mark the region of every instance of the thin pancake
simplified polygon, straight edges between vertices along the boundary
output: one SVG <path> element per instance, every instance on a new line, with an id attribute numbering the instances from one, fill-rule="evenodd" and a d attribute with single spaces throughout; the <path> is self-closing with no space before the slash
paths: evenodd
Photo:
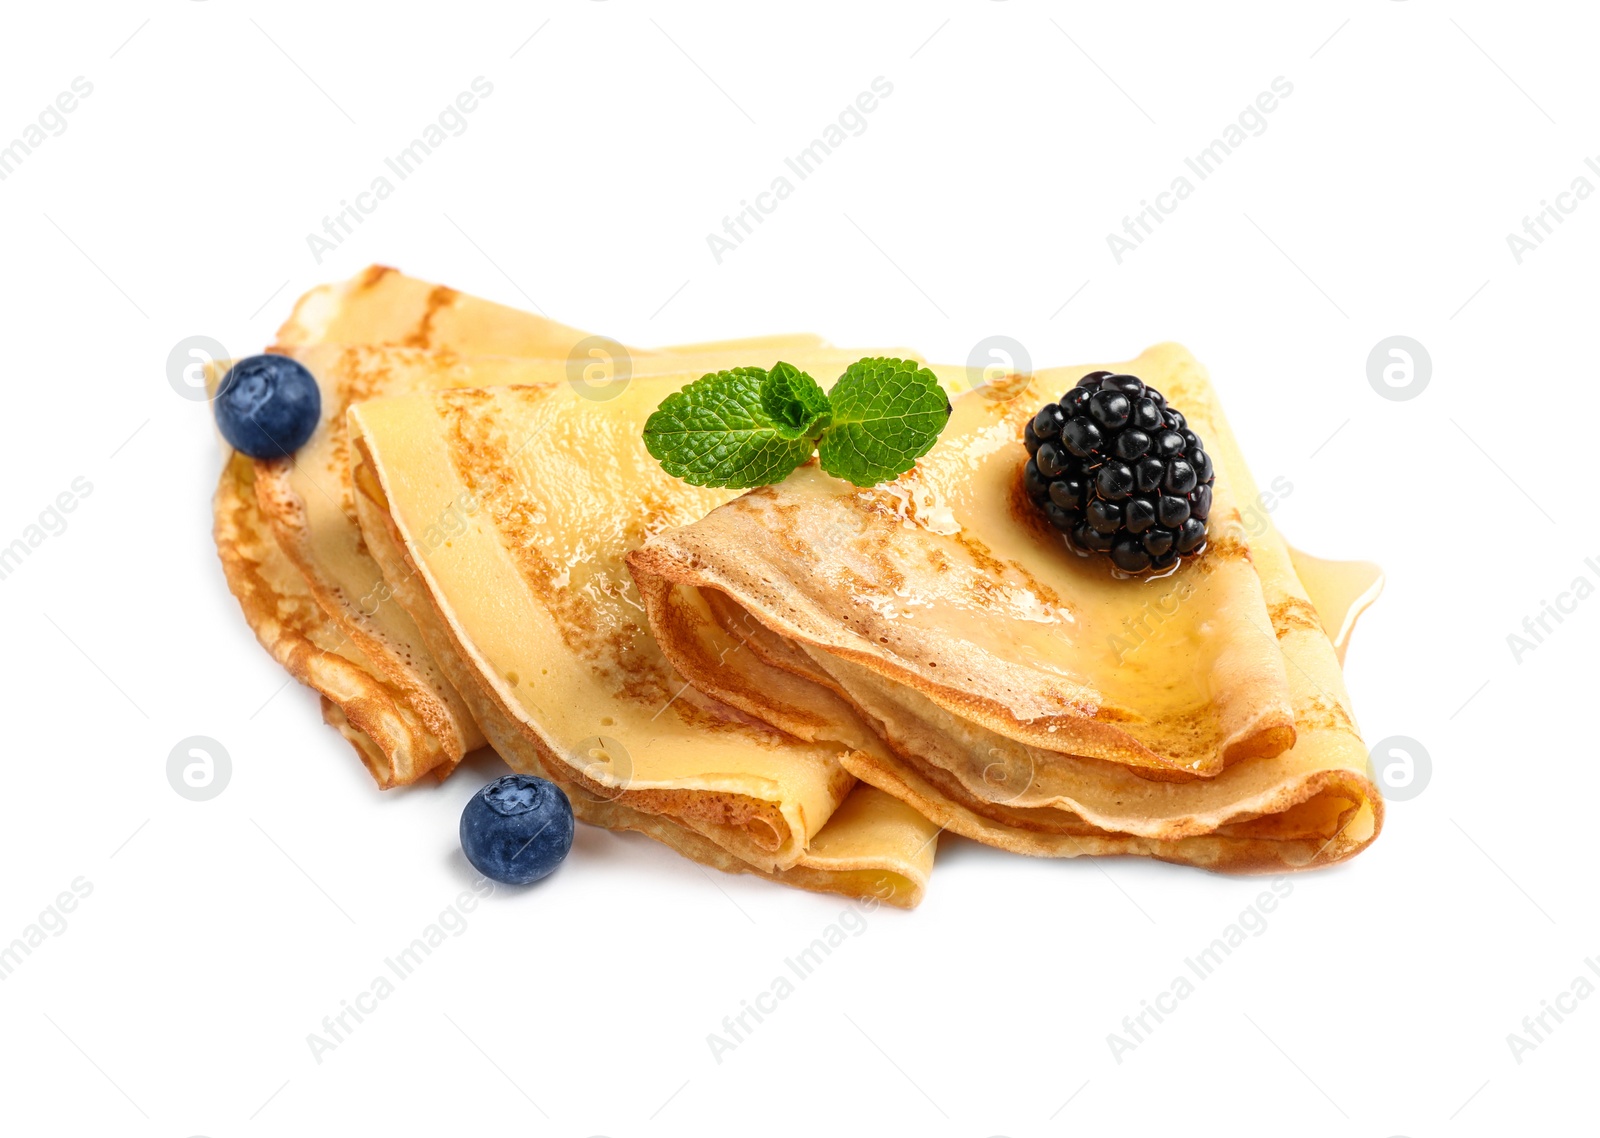
<path id="1" fill-rule="evenodd" d="M 778 486 L 754 490 L 691 528 L 659 538 L 634 559 L 645 573 L 721 589 L 781 635 L 916 691 L 952 714 L 1040 751 L 1096 757 L 1165 779 L 1212 778 L 1232 762 L 1280 753 L 1293 743 L 1295 731 L 1285 666 L 1270 628 L 1267 604 L 1244 542 L 1223 536 L 1172 582 L 1115 580 L 1104 563 L 1063 555 L 1061 542 L 1020 494 L 1021 432 L 1032 401 L 999 402 L 975 392 L 955 398 L 953 416 L 938 444 L 907 476 L 881 487 L 860 491 L 808 464 Z M 1238 513 L 1227 470 L 1219 467 L 1214 499 L 1218 517 Z M 1185 594 L 1174 615 L 1160 612 L 1160 597 L 1180 586 Z M 1164 647 L 1129 650 L 1156 623 Z"/>
<path id="2" fill-rule="evenodd" d="M 254 478 L 259 505 L 278 542 L 326 613 L 372 665 L 381 681 L 396 690 L 439 746 L 434 756 L 443 773 L 485 740 L 464 703 L 440 672 L 404 607 L 387 603 L 383 577 L 363 543 L 356 516 L 345 415 L 350 406 L 378 397 L 459 387 L 538 383 L 568 387 L 566 362 L 493 356 L 465 358 L 450 351 L 321 343 L 285 351 L 313 373 L 322 391 L 322 420 L 309 440 L 291 458 L 255 461 Z M 861 353 L 825 348 L 785 352 L 796 365 L 837 373 Z M 674 375 L 722 367 L 728 356 L 715 354 L 646 357 L 639 366 L 671 367 Z M 396 782 L 411 781 L 429 769 L 425 759 L 396 772 Z M 581 403 L 602 412 L 612 401 L 584 398 Z M 649 385 L 650 375 L 633 375 L 632 385 Z M 753 362 L 749 354 L 737 354 L 741 363 Z"/>
<path id="3" fill-rule="evenodd" d="M 497 751 L 518 770 L 554 780 L 567 793 L 577 818 L 595 825 L 645 834 L 699 863 L 730 873 L 752 873 L 793 887 L 860 898 L 872 898 L 908 909 L 920 904 L 931 872 L 939 830 L 912 807 L 867 784 L 857 783 L 812 841 L 797 865 L 771 872 L 735 855 L 702 834 L 667 815 L 635 808 L 609 789 L 596 790 L 591 780 L 575 781 L 568 763 L 546 760 L 471 667 L 428 592 L 400 538 L 379 482 L 364 464 L 357 470 L 358 508 L 369 545 L 398 599 L 413 615 L 432 652 L 467 701 Z"/>
<path id="4" fill-rule="evenodd" d="M 569 327 L 411 278 L 383 266 L 373 266 L 347 281 L 316 287 L 300 298 L 272 350 L 314 357 L 313 371 L 323 383 L 324 430 L 320 434 L 332 459 L 319 474 L 296 478 L 292 462 L 256 462 L 253 472 L 228 462 L 218 486 L 215 512 L 219 554 L 226 564 L 271 566 L 249 582 L 228 573 L 248 619 L 263 644 L 286 635 L 270 616 L 277 608 L 293 608 L 308 590 L 335 625 L 322 639 L 348 657 L 342 666 L 316 664 L 319 657 L 280 645 L 273 652 L 296 678 L 323 693 L 325 718 L 350 740 L 382 788 L 408 784 L 430 771 L 442 778 L 484 738 L 455 694 L 440 679 L 404 613 L 381 602 L 381 578 L 362 550 L 352 509 L 343 444 L 343 405 L 361 392 L 382 390 L 388 378 L 362 369 L 360 344 L 387 344 L 462 353 L 493 353 L 565 360 L 585 334 Z M 630 352 L 641 368 L 703 364 L 747 363 L 750 351 L 796 353 L 820 348 L 820 338 L 807 334 Z M 347 358 L 319 344 L 356 344 Z M 240 498 L 253 487 L 259 502 L 246 505 Z M 312 530 L 310 519 L 320 513 L 326 523 Z M 552 361 L 544 366 L 553 374 L 565 366 Z M 378 736 L 365 735 L 362 723 L 371 723 Z M 344 374 L 344 385 L 323 375 Z"/>
<path id="5" fill-rule="evenodd" d="M 216 538 L 228 580 L 259 639 L 292 674 L 321 693 L 324 718 L 351 742 L 381 787 L 408 782 L 431 769 L 442 775 L 454 764 L 411 706 L 407 693 L 394 687 L 316 601 L 302 572 L 281 552 L 258 506 L 252 463 L 237 455 L 226 464 L 216 498 Z M 910 808 L 869 786 L 857 785 L 812 840 L 798 864 L 781 871 L 763 871 L 665 816 L 642 813 L 621 803 L 578 793 L 576 784 L 564 781 L 580 817 L 595 824 L 643 832 L 701 863 L 730 872 L 752 872 L 800 888 L 882 900 L 906 908 L 920 903 L 932 865 L 937 830 Z M 573 330 L 375 267 L 351 282 L 319 288 L 304 296 L 279 337 L 283 348 L 311 348 L 320 337 L 344 341 L 397 340 L 467 353 L 480 346 L 563 355 Z M 802 334 L 662 349 L 655 356 L 681 368 L 695 361 L 684 357 L 722 357 L 717 367 L 746 363 L 752 351 L 795 357 L 823 345 L 817 337 Z M 536 759 L 524 768 L 540 773 Z"/>
<path id="6" fill-rule="evenodd" d="M 484 691 L 548 767 L 562 763 L 593 792 L 679 821 L 760 868 L 781 869 L 795 864 L 854 783 L 841 767 L 838 745 L 804 744 L 699 695 L 672 672 L 649 633 L 622 558 L 652 531 L 693 520 L 731 496 L 729 491 L 691 488 L 665 474 L 642 446 L 642 423 L 664 394 L 697 377 L 686 374 L 638 384 L 604 405 L 579 397 L 565 383 L 450 391 L 373 400 L 351 408 L 350 423 L 391 516 L 460 658 L 467 660 Z M 438 521 L 455 513 L 465 521 L 446 534 Z"/>
<path id="7" fill-rule="evenodd" d="M 660 534 L 629 560 L 668 656 L 704 690 L 768 721 L 788 724 L 807 709 L 781 700 L 783 689 L 713 665 L 700 646 L 685 589 L 721 592 L 722 625 L 751 618 L 772 635 L 748 640 L 764 665 L 805 680 L 853 713 L 828 715 L 809 737 L 854 740 L 865 722 L 888 750 L 853 749 L 847 767 L 958 833 L 1030 854 L 1138 853 L 1217 869 L 1269 869 L 1339 861 L 1366 847 L 1381 827 L 1382 804 L 1368 772 L 1333 645 L 1270 519 L 1248 534 L 1235 503 L 1255 500 L 1256 488 L 1202 370 L 1183 349 L 1168 345 L 1118 367 L 1143 376 L 1183 409 L 1212 449 L 1220 473 L 1211 554 L 1164 582 L 1095 581 L 1105 566 L 1073 558 L 1015 497 L 1026 405 L 1006 407 L 975 394 L 962 398 L 945 437 L 913 474 L 888 487 L 859 492 L 804 469 L 780 486 L 752 492 L 685 529 Z M 1030 720 L 998 714 L 1018 702 L 1015 669 L 992 674 L 973 665 L 993 659 L 1054 662 L 1063 681 L 1094 693 L 1081 708 L 1093 724 L 1108 706 L 1120 710 L 1115 729 L 1143 728 L 1155 713 L 1104 698 L 1111 685 L 1133 678 L 1168 697 L 1168 710 L 1194 708 L 1181 721 L 1227 723 L 1230 702 L 1244 723 L 1287 701 L 1294 746 L 1171 770 L 1144 768 L 1090 732 L 1068 730 L 1035 689 Z M 1086 368 L 1041 373 L 1035 390 L 1066 390 Z M 983 600 L 983 619 L 951 612 L 953 595 Z M 956 566 L 955 585 L 932 580 L 945 566 Z M 892 556 L 865 558 L 859 550 L 880 551 L 893 540 Z M 1046 619 L 1064 608 L 1073 619 Z"/>
<path id="8" fill-rule="evenodd" d="M 404 693 L 383 680 L 377 670 L 326 615 L 307 587 L 304 577 L 281 550 L 258 509 L 251 461 L 235 454 L 226 463 L 214 500 L 214 536 L 228 584 L 262 646 L 295 678 L 321 693 L 324 718 L 349 740 L 380 786 L 393 784 L 397 774 L 428 765 L 442 749 L 410 705 Z"/>

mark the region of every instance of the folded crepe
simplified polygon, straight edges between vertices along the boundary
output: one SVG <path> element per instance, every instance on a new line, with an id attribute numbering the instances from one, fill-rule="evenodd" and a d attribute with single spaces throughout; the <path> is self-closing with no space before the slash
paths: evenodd
<path id="1" fill-rule="evenodd" d="M 847 749 L 835 741 L 801 741 L 700 693 L 674 673 L 652 638 L 623 558 L 657 528 L 689 522 L 732 496 L 732 492 L 693 488 L 665 474 L 642 445 L 642 424 L 664 395 L 699 377 L 690 372 L 642 379 L 605 403 L 584 398 L 564 382 L 417 391 L 358 403 L 348 413 L 360 529 L 389 586 L 497 751 L 515 769 L 553 779 L 566 788 L 580 817 L 644 832 L 705 863 L 770 875 L 787 883 L 912 905 L 920 899 L 939 830 L 915 810 L 855 780 L 841 762 Z M 504 378 L 517 368 L 537 376 L 536 363 L 461 360 L 475 378 Z M 718 651 L 736 655 L 740 643 L 726 635 Z M 386 350 L 396 368 L 404 353 Z"/>
<path id="2" fill-rule="evenodd" d="M 253 461 L 235 456 L 225 466 L 214 503 L 216 541 L 228 580 L 258 638 L 293 676 L 322 693 L 324 718 L 350 741 L 381 787 L 405 785 L 431 772 L 442 778 L 471 750 L 484 744 L 483 734 L 423 646 L 416 628 L 401 606 L 384 604 L 383 578 L 361 544 L 349 479 L 343 412 L 352 403 L 385 391 L 470 382 L 437 367 L 414 367 L 393 375 L 371 346 L 391 345 L 432 352 L 440 364 L 456 353 L 544 358 L 542 378 L 569 376 L 603 397 L 608 389 L 567 361 L 576 353 L 585 366 L 627 371 L 750 363 L 752 354 L 825 350 L 813 335 L 777 336 L 656 350 L 626 349 L 627 361 L 608 360 L 606 345 L 577 347 L 590 337 L 563 325 L 374 266 L 348 281 L 320 286 L 301 297 L 271 350 L 299 357 L 322 387 L 322 422 L 310 442 L 291 459 Z"/>
<path id="3" fill-rule="evenodd" d="M 914 806 L 942 827 L 1011 851 L 1048 856 L 1131 853 L 1224 870 L 1273 870 L 1336 862 L 1365 849 L 1381 829 L 1382 805 L 1350 707 L 1335 645 L 1376 590 L 1372 574 L 1303 559 L 1319 576 L 1335 631 L 1330 635 L 1271 519 L 1254 507 L 1259 495 L 1205 372 L 1183 348 L 1167 344 L 1117 366 L 1162 390 L 1206 442 L 1217 470 L 1209 550 L 1168 579 L 1116 580 L 1104 558 L 1077 558 L 1035 512 L 1020 487 L 1023 426 L 1040 401 L 1070 388 L 1090 367 L 1040 372 L 1024 395 L 1005 401 L 988 388 L 956 397 L 950 422 L 936 447 L 897 482 L 864 490 L 830 478 L 810 463 L 778 485 L 751 491 L 688 525 L 657 533 L 629 558 L 656 635 L 669 660 L 703 692 L 801 738 L 845 743 L 845 769 Z M 748 651 L 730 665 L 711 650 L 728 630 L 743 630 Z"/>
<path id="4" fill-rule="evenodd" d="M 355 280 L 314 290 L 299 301 L 277 347 L 306 361 L 323 388 L 323 409 L 339 408 L 318 430 L 319 456 L 299 452 L 294 463 L 258 464 L 235 454 L 226 465 L 216 498 L 216 541 L 230 583 L 259 639 L 293 675 L 321 692 L 324 718 L 346 735 L 382 787 L 409 782 L 430 770 L 442 776 L 484 738 L 468 706 L 478 700 L 475 681 L 465 681 L 472 699 L 464 700 L 449 677 L 464 680 L 463 665 L 447 652 L 443 668 L 403 605 L 390 602 L 391 593 L 357 529 L 342 408 L 380 392 L 455 386 L 499 379 L 563 376 L 570 342 L 584 334 L 376 267 Z M 519 768 L 557 778 L 572 796 L 578 817 L 596 824 L 645 832 L 699 862 L 731 872 L 758 872 L 794 886 L 913 905 L 920 901 L 932 863 L 937 830 L 912 810 L 869 786 L 857 786 L 827 819 L 813 817 L 804 854 L 785 869 L 765 869 L 774 859 L 764 850 L 751 863 L 670 818 L 635 809 L 607 791 L 590 795 L 529 757 Z M 633 353 L 646 374 L 653 368 L 706 368 L 750 363 L 751 352 L 780 353 L 823 369 L 843 365 L 860 354 L 823 348 L 817 336 L 771 337 Z M 463 360 L 458 356 L 482 345 L 505 352 L 545 352 L 563 361 Z M 414 348 L 386 353 L 360 344 L 363 339 L 404 341 Z M 318 343 L 320 337 L 356 343 L 341 349 Z M 299 497 L 292 468 L 305 462 Z M 502 731 L 501 750 L 509 756 L 517 749 Z M 271 524 L 260 508 L 264 498 L 276 512 Z M 265 467 L 267 490 L 258 494 L 256 480 Z"/>
<path id="5" fill-rule="evenodd" d="M 447 351 L 321 343 L 286 351 L 316 376 L 323 395 L 322 419 L 310 439 L 290 458 L 254 461 L 253 479 L 258 505 L 283 552 L 303 576 L 306 586 L 340 630 L 414 713 L 420 737 L 399 747 L 404 763 L 391 771 L 393 783 L 409 782 L 436 767 L 444 775 L 469 751 L 484 743 L 469 711 L 431 659 L 414 623 L 402 606 L 389 604 L 382 574 L 365 547 L 357 522 L 345 412 L 364 400 L 383 395 L 514 383 L 560 384 L 576 401 L 603 410 L 609 402 L 580 397 L 567 383 L 566 361 L 528 360 L 505 357 L 463 357 Z M 831 348 L 790 354 L 815 366 L 840 370 L 857 356 Z M 674 356 L 671 367 L 716 368 L 722 356 Z M 648 377 L 635 375 L 631 382 L 642 385 Z"/>
<path id="6" fill-rule="evenodd" d="M 395 785 L 406 772 L 438 763 L 444 752 L 414 711 L 405 692 L 386 680 L 382 671 L 359 650 L 324 611 L 298 568 L 282 551 L 259 509 L 254 486 L 254 466 L 248 457 L 234 453 L 227 458 L 214 498 L 214 538 L 227 582 L 262 646 L 296 679 L 319 692 L 324 720 L 337 729 L 353 746 L 380 786 Z"/>

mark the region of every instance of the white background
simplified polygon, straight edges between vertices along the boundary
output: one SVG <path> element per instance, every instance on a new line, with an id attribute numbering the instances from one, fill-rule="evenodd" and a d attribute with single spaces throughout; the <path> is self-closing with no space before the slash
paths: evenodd
<path id="1" fill-rule="evenodd" d="M 1587 200 L 1518 265 L 1505 237 L 1600 159 L 1594 12 L 1584 6 L 1347 2 L 1300 5 L 805 4 L 775 14 L 753 5 L 149 3 L 8 9 L 0 83 L 0 141 L 17 135 L 79 75 L 94 91 L 0 186 L 6 381 L 0 544 L 9 543 L 79 476 L 93 491 L 0 587 L 5 644 L 6 782 L 0 807 L 0 944 L 21 933 L 79 876 L 94 890 L 0 986 L 0 1127 L 15 1133 L 290 1135 L 326 1132 L 595 1134 L 908 1132 L 960 1135 L 1132 1132 L 1424 1135 L 1570 1131 L 1589 1110 L 1600 998 L 1586 1001 L 1518 1064 L 1506 1040 L 1600 955 L 1593 882 L 1597 599 L 1586 599 L 1518 662 L 1506 638 L 1582 576 L 1600 583 L 1593 342 L 1600 201 Z M 443 786 L 379 794 L 349 749 L 253 640 L 224 584 L 208 535 L 219 453 L 205 404 L 179 398 L 165 374 L 174 343 L 204 333 L 241 355 L 265 344 L 299 292 L 377 261 L 636 344 L 814 329 L 839 343 L 907 344 L 952 363 L 993 333 L 1017 337 L 1038 365 L 1128 357 L 1155 340 L 1182 340 L 1210 367 L 1260 482 L 1292 481 L 1275 519 L 1305 549 L 1384 563 L 1389 590 L 1359 630 L 1347 670 L 1367 741 L 1406 735 L 1432 755 L 1432 778 L 1353 864 L 1295 878 L 1270 922 L 1119 1065 L 1106 1043 L 1267 885 L 1153 863 L 1026 860 L 947 838 L 921 910 L 878 913 L 736 1051 L 714 1062 L 705 1038 L 841 912 L 844 901 L 706 873 L 645 840 L 581 827 L 571 858 L 544 886 L 496 895 L 320 1065 L 305 1041 L 471 882 L 454 834 L 461 804 L 499 765 L 478 760 Z M 454 136 L 319 265 L 305 239 L 479 75 L 494 89 Z M 705 239 L 880 75 L 894 94 L 719 265 Z M 1294 93 L 1120 265 L 1105 240 L 1281 75 Z M 226 745 L 234 774 L 220 797 L 195 804 L 168 787 L 167 752 L 196 733 Z M 1427 346 L 1433 379 L 1416 399 L 1384 399 L 1367 381 L 1369 350 L 1395 333 Z"/>

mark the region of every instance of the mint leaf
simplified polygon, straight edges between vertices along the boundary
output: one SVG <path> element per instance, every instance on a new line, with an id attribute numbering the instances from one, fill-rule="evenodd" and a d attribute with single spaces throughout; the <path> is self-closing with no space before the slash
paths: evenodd
<path id="1" fill-rule="evenodd" d="M 947 421 L 951 410 L 946 394 L 931 371 L 913 361 L 885 358 L 868 358 L 851 365 L 828 394 L 833 414 L 819 447 L 822 470 L 859 486 L 871 486 L 897 477 L 914 467 L 915 460 L 932 448 Z"/>
<path id="2" fill-rule="evenodd" d="M 782 363 L 771 371 L 747 366 L 709 374 L 667 397 L 646 422 L 642 436 L 647 448 L 668 473 L 694 485 L 744 489 L 780 481 L 812 455 L 829 403 L 814 380 L 790 366 Z"/>
<path id="3" fill-rule="evenodd" d="M 774 365 L 761 388 L 762 407 L 774 420 L 800 433 L 816 437 L 826 425 L 831 406 L 827 395 L 813 378 L 789 364 L 780 361 Z"/>

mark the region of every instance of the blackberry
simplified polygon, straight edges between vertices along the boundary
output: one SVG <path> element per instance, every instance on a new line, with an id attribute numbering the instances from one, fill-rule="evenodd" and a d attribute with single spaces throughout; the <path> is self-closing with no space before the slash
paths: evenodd
<path id="1" fill-rule="evenodd" d="M 1134 376 L 1098 371 L 1085 376 L 1057 402 L 1045 405 L 1024 428 L 1024 441 L 1030 456 L 1023 473 L 1024 491 L 1073 550 L 1083 555 L 1106 553 L 1121 573 L 1163 575 L 1176 569 L 1184 557 L 1197 557 L 1206 550 L 1206 522 L 1211 508 L 1215 474 L 1212 459 L 1179 410 L 1169 407 L 1163 395 Z"/>

